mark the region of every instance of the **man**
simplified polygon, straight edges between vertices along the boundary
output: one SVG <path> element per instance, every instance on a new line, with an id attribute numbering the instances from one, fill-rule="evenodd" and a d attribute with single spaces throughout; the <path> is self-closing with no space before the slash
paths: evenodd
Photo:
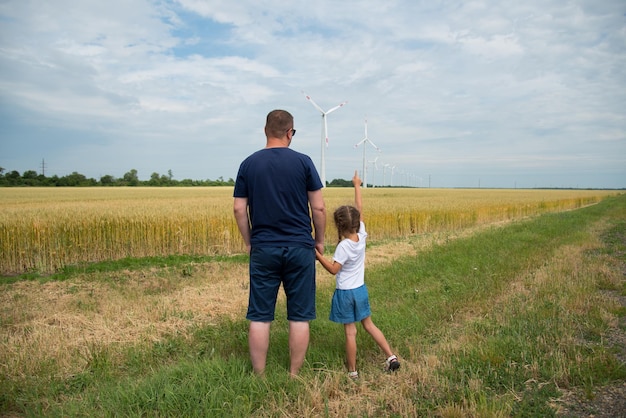
<path id="1" fill-rule="evenodd" d="M 289 148 L 295 132 L 293 117 L 288 111 L 274 110 L 267 115 L 265 130 L 266 146 L 248 157 L 240 165 L 234 189 L 234 213 L 238 227 L 250 256 L 250 288 L 247 318 L 250 322 L 249 333 L 249 351 L 254 372 L 260 375 L 264 373 L 270 337 L 270 325 L 274 318 L 276 300 L 281 282 L 287 298 L 287 316 L 289 326 L 290 374 L 296 376 L 304 362 L 309 343 L 309 321 L 315 318 L 315 249 L 323 253 L 326 212 L 322 191 L 323 186 L 310 158 Z M 311 219 L 316 233 L 312 236 Z"/>

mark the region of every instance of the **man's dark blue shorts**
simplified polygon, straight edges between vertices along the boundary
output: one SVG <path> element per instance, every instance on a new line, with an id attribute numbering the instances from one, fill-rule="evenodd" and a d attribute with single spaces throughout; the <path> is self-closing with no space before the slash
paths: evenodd
<path id="1" fill-rule="evenodd" d="M 269 322 L 274 320 L 275 308 L 279 288 L 282 282 L 287 300 L 287 319 L 291 321 L 309 321 L 316 318 L 315 299 L 316 294 L 315 271 L 315 248 L 291 247 L 252 247 L 250 255 L 250 287 L 248 311 L 246 318 L 251 321 Z"/>

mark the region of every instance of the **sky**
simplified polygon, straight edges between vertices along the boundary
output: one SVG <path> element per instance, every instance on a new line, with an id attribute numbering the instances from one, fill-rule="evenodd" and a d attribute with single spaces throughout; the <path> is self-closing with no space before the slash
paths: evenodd
<path id="1" fill-rule="evenodd" d="M 241 160 L 265 146 L 264 125 L 268 111 L 284 108 L 294 115 L 297 132 L 290 147 L 309 155 L 320 171 L 324 146 L 325 180 L 350 179 L 356 169 L 373 186 L 520 188 L 545 187 L 626 188 L 626 3 L 622 0 L 429 1 L 413 0 L 308 1 L 195 0 L 0 0 L 0 166 L 7 172 L 33 170 L 48 177 L 76 172 L 98 180 L 106 174 L 119 178 L 134 168 L 143 181 L 154 173 L 195 180 L 235 178 Z M 348 102 L 327 115 L 328 147 L 324 145 L 322 115 L 304 95 L 325 111 Z"/>

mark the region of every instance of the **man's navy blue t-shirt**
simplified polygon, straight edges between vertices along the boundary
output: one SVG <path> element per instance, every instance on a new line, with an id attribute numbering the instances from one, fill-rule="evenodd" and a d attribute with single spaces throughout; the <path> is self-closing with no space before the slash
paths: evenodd
<path id="1" fill-rule="evenodd" d="M 309 209 L 308 192 L 321 189 L 323 186 L 313 163 L 309 156 L 295 151 L 289 148 L 265 148 L 254 153 L 244 160 L 240 165 L 235 184 L 234 197 L 248 198 L 248 206 L 251 225 L 251 246 L 283 246 L 314 247 L 314 242 Z"/>

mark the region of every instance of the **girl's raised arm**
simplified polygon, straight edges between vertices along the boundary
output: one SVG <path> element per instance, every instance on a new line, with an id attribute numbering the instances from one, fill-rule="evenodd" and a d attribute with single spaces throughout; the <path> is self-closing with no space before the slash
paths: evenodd
<path id="1" fill-rule="evenodd" d="M 355 205 L 358 210 L 360 214 L 360 219 L 362 222 L 364 218 L 363 216 L 362 203 L 361 190 L 361 186 L 362 182 L 358 175 L 358 171 L 356 169 L 352 180 L 352 181 L 355 191 Z"/>

